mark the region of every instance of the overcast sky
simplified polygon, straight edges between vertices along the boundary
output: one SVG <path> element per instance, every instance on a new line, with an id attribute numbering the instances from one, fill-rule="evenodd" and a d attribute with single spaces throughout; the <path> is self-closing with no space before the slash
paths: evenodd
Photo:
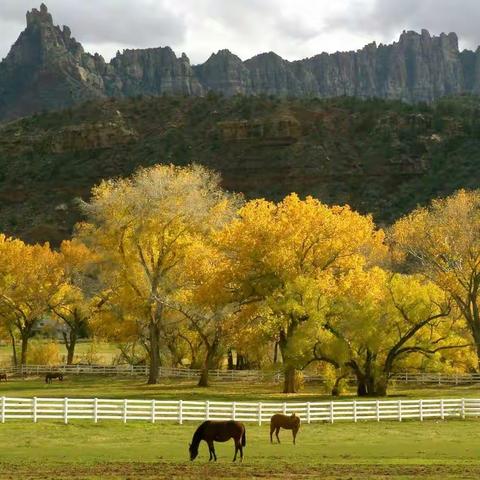
<path id="1" fill-rule="evenodd" d="M 194 64 L 205 61 L 212 52 L 227 48 L 244 59 L 265 51 L 273 51 L 290 60 L 312 56 L 318 53 L 357 49 L 374 40 L 378 43 L 389 43 L 397 39 L 402 30 L 419 30 L 425 27 L 435 34 L 454 31 L 459 35 L 461 48 L 476 48 L 480 43 L 480 0 L 206 0 L 45 0 L 55 24 L 71 26 L 72 33 L 90 53 L 98 52 L 109 60 L 117 50 L 170 45 L 178 54 L 185 52 Z M 0 59 L 6 55 L 11 45 L 25 27 L 25 12 L 34 7 L 39 8 L 40 0 L 0 0 Z"/>

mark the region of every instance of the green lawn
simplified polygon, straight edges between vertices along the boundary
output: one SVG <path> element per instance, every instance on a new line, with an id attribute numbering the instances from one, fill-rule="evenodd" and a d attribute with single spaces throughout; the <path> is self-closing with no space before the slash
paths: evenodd
<path id="1" fill-rule="evenodd" d="M 268 426 L 247 425 L 247 442 L 245 462 L 241 465 L 232 465 L 233 443 L 216 444 L 218 464 L 208 464 L 207 446 L 202 442 L 199 458 L 194 462 L 189 462 L 187 450 L 195 425 L 133 423 L 125 425 L 115 421 L 95 423 L 76 421 L 68 425 L 46 422 L 35 424 L 24 422 L 8 422 L 0 426 L 0 478 L 109 478 L 294 478 L 393 478 L 477 478 L 480 474 L 480 421 L 451 421 L 443 422 L 367 423 L 312 424 L 302 426 L 295 447 L 291 441 L 290 432 L 281 432 L 282 445 L 270 445 L 268 437 Z"/>
<path id="2" fill-rule="evenodd" d="M 45 384 L 43 377 L 33 377 L 25 379 L 12 378 L 6 383 L 0 382 L 0 395 L 29 397 L 38 396 L 101 398 L 179 399 L 187 400 L 206 399 L 222 401 L 290 401 L 294 400 L 309 401 L 328 400 L 332 399 L 325 387 L 318 384 L 307 384 L 302 391 L 294 395 L 286 395 L 281 393 L 281 385 L 273 383 L 235 383 L 213 382 L 211 388 L 200 388 L 196 386 L 196 382 L 191 380 L 165 379 L 157 385 L 147 385 L 144 377 L 116 377 L 76 375 L 66 375 L 64 382 L 55 381 L 49 385 Z M 390 389 L 390 396 L 394 398 L 471 397 L 480 397 L 480 385 L 452 387 L 440 387 L 436 386 L 409 388 L 399 384 Z M 350 399 L 354 397 L 354 391 L 340 398 Z"/>
<path id="3" fill-rule="evenodd" d="M 187 446 L 196 424 L 153 424 L 138 422 L 125 424 L 115 421 L 101 421 L 98 425 L 92 422 L 74 421 L 68 425 L 43 420 L 36 424 L 10 420 L 0 426 L 0 479 L 73 478 L 77 479 L 192 478 L 254 478 L 391 479 L 478 478 L 480 474 L 480 421 L 471 420 L 388 422 L 346 423 L 302 425 L 296 447 L 292 446 L 289 432 L 282 432 L 283 445 L 269 445 L 268 426 L 247 425 L 247 440 L 246 459 L 243 465 L 231 465 L 232 444 L 218 444 L 217 451 L 220 461 L 215 465 L 207 464 L 206 446 L 201 447 L 199 459 L 192 463 L 187 460 Z M 321 385 L 309 385 L 297 395 L 283 395 L 279 384 L 259 384 L 217 383 L 209 388 L 198 388 L 193 381 L 164 380 L 159 385 L 149 386 L 142 377 L 70 376 L 65 381 L 46 385 L 42 378 L 10 379 L 8 383 L 0 383 L 0 395 L 21 396 L 186 399 L 287 401 L 298 400 L 327 400 L 331 398 Z M 391 395 L 398 398 L 459 397 L 480 397 L 479 386 L 449 388 L 392 388 Z"/>

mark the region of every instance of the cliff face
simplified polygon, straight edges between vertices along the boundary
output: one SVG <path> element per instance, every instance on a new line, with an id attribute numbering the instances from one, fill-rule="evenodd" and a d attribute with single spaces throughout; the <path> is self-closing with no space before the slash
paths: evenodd
<path id="1" fill-rule="evenodd" d="M 27 27 L 13 46 L 5 60 L 0 63 L 0 120 L 9 119 L 46 110 L 63 108 L 93 98 L 172 94 L 201 96 L 212 90 L 230 96 L 235 94 L 293 96 L 333 97 L 346 95 L 364 98 L 376 97 L 402 100 L 410 103 L 424 101 L 429 103 L 442 96 L 463 93 L 480 93 L 480 52 L 459 51 L 457 36 L 453 33 L 432 37 L 425 29 L 420 33 L 404 32 L 398 42 L 388 45 L 371 44 L 355 52 L 323 53 L 311 58 L 290 62 L 272 52 L 261 54 L 244 61 L 227 50 L 222 50 L 210 57 L 204 64 L 192 67 L 185 53 L 179 59 L 169 47 L 138 50 L 125 50 L 107 64 L 101 56 L 85 53 L 82 47 L 71 35 L 68 27 L 60 28 L 54 25 L 46 6 L 42 4 L 41 8 L 27 13 Z"/>

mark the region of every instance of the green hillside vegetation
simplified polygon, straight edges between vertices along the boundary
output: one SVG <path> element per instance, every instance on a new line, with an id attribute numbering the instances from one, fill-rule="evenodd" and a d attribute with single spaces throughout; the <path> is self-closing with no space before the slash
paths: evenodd
<path id="1" fill-rule="evenodd" d="M 363 213 L 371 212 L 380 225 L 388 224 L 417 205 L 424 204 L 432 198 L 446 195 L 461 187 L 478 188 L 480 177 L 477 166 L 480 155 L 480 98 L 467 96 L 443 99 L 432 105 L 409 105 L 392 101 L 340 98 L 328 100 L 238 96 L 229 98 L 211 94 L 203 98 L 169 97 L 141 97 L 125 100 L 110 100 L 86 103 L 75 109 L 37 115 L 0 126 L 0 231 L 32 241 L 50 241 L 55 245 L 69 236 L 80 215 L 75 198 L 88 198 L 91 187 L 104 178 L 128 175 L 139 167 L 162 163 L 186 164 L 197 162 L 219 171 L 227 189 L 243 192 L 248 198 L 261 197 L 278 200 L 294 190 L 302 196 L 310 194 L 329 204 L 348 204 Z"/>

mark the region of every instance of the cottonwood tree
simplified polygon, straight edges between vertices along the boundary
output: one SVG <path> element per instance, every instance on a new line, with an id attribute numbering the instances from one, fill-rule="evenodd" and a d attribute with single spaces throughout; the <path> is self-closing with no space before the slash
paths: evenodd
<path id="1" fill-rule="evenodd" d="M 171 300 L 170 307 L 183 315 L 190 330 L 197 335 L 202 345 L 204 353 L 204 358 L 201 364 L 201 373 L 198 385 L 205 387 L 209 385 L 209 371 L 217 366 L 224 349 L 226 341 L 233 332 L 241 327 L 236 320 L 236 314 L 239 310 L 241 305 L 241 299 L 237 298 L 235 291 L 231 287 L 231 277 L 230 258 L 217 247 L 213 236 L 191 244 L 188 253 L 189 261 L 181 273 L 182 281 L 184 288 L 178 290 Z"/>
<path id="2" fill-rule="evenodd" d="M 189 261 L 186 253 L 190 245 L 200 236 L 209 234 L 230 218 L 236 201 L 220 188 L 218 176 L 200 166 L 179 167 L 159 165 L 148 169 L 140 170 L 130 178 L 105 181 L 93 189 L 91 201 L 83 206 L 89 221 L 80 227 L 81 237 L 104 260 L 102 277 L 106 288 L 113 292 L 120 289 L 130 300 L 130 304 L 134 305 L 136 318 L 141 324 L 141 330 L 149 332 L 146 337 L 149 357 L 149 383 L 157 383 L 160 361 L 161 330 L 169 309 L 169 299 L 182 286 L 179 274 Z M 110 298 L 120 298 L 114 294 Z"/>
<path id="3" fill-rule="evenodd" d="M 67 352 L 67 364 L 69 365 L 73 363 L 77 341 L 82 335 L 86 335 L 88 331 L 88 325 L 93 312 L 101 300 L 96 297 L 98 259 L 84 244 L 74 241 L 63 241 L 60 250 L 60 258 L 64 275 L 64 283 L 53 298 L 50 304 L 50 308 L 54 315 L 63 325 L 62 333 Z"/>
<path id="4" fill-rule="evenodd" d="M 408 358 L 416 358 L 420 355 L 430 356 L 446 350 L 468 347 L 463 338 L 457 332 L 457 319 L 451 316 L 452 311 L 449 299 L 442 290 L 432 283 L 418 276 L 393 274 L 377 267 L 367 271 L 351 271 L 344 280 L 343 289 L 338 292 L 338 297 L 332 301 L 323 329 L 330 335 L 330 341 L 326 342 L 324 338 L 313 347 L 314 358 L 328 362 L 337 368 L 348 369 L 354 374 L 357 380 L 357 390 L 359 395 L 385 395 L 391 376 L 400 361 L 404 366 Z"/>
<path id="5" fill-rule="evenodd" d="M 397 222 L 393 226 L 390 239 L 395 250 L 402 255 L 401 259 L 421 272 L 452 297 L 465 320 L 469 328 L 476 346 L 478 360 L 480 369 L 480 315 L 479 304 L 480 282 L 480 191 L 460 191 L 445 199 L 434 200 L 427 208 L 419 208 Z"/>
<path id="6" fill-rule="evenodd" d="M 222 240 L 224 248 L 230 252 L 239 295 L 256 303 L 257 311 L 250 304 L 244 308 L 250 318 L 244 318 L 245 324 L 254 325 L 263 332 L 270 331 L 273 340 L 277 340 L 283 357 L 285 379 L 284 392 L 295 392 L 296 361 L 295 354 L 290 345 L 299 328 L 311 319 L 314 312 L 319 312 L 329 291 L 336 289 L 336 282 L 350 270 L 363 266 L 369 258 L 383 251 L 383 232 L 376 230 L 371 217 L 358 214 L 347 207 L 329 207 L 310 197 L 302 200 L 293 193 L 277 204 L 263 200 L 252 200 L 240 210 L 238 219 L 234 220 L 224 231 Z M 315 308 L 307 308 L 304 287 L 309 292 L 307 298 L 316 298 Z"/>
<path id="7" fill-rule="evenodd" d="M 9 326 L 17 331 L 21 341 L 21 350 L 20 361 L 22 365 L 26 365 L 29 340 L 34 334 L 40 320 L 48 314 L 50 302 L 63 283 L 64 279 L 62 264 L 59 254 L 52 251 L 48 244 L 40 245 L 28 245 L 18 239 L 9 238 L 0 234 L 0 311 L 7 320 Z"/>

